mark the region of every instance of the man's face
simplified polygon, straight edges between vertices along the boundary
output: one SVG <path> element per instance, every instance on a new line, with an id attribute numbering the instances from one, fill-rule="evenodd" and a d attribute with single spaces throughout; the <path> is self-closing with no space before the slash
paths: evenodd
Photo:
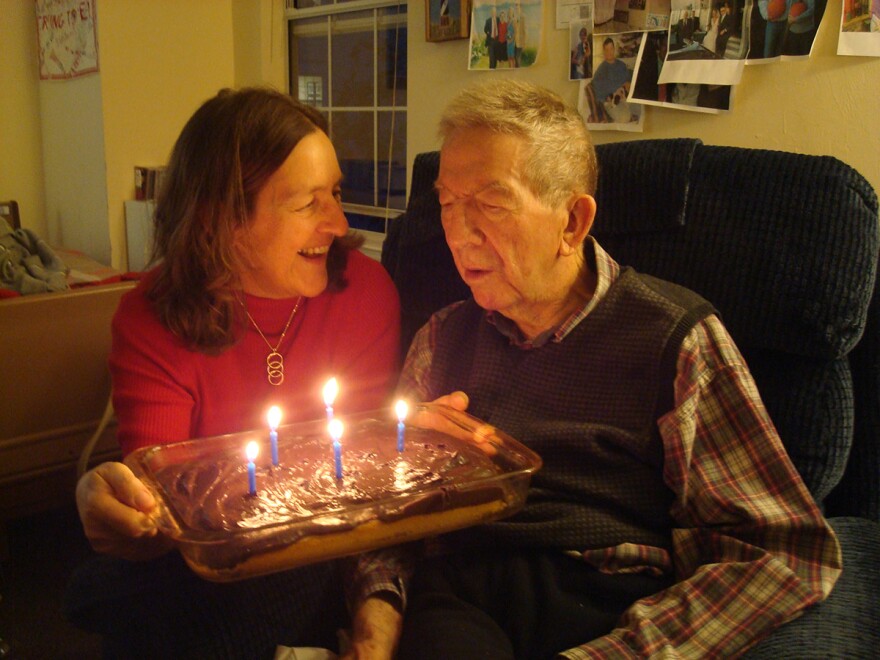
<path id="1" fill-rule="evenodd" d="M 613 62 L 615 59 L 615 45 L 612 43 L 608 43 L 603 46 L 603 54 L 605 61 L 609 62 Z"/>
<path id="2" fill-rule="evenodd" d="M 549 208 L 527 188 L 521 177 L 520 161 L 527 145 L 521 138 L 495 133 L 483 128 L 460 130 L 448 138 L 442 147 L 437 185 L 443 227 L 458 270 L 479 305 L 485 309 L 498 311 L 514 321 L 533 318 L 536 312 L 560 299 L 558 270 L 559 253 L 568 219 L 568 210 Z"/>

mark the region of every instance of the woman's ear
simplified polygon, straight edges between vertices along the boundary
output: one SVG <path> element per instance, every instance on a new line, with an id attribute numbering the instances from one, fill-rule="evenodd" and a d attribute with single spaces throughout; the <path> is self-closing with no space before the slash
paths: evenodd
<path id="1" fill-rule="evenodd" d="M 560 255 L 567 256 L 580 252 L 581 246 L 592 226 L 596 212 L 596 201 L 591 195 L 581 194 L 573 198 L 569 203 L 568 222 L 562 236 L 562 243 L 560 249 Z"/>

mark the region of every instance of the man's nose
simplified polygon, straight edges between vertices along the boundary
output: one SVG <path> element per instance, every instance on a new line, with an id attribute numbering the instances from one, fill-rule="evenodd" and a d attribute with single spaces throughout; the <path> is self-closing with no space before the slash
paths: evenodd
<path id="1" fill-rule="evenodd" d="M 441 212 L 441 220 L 446 235 L 447 243 L 452 247 L 469 243 L 479 243 L 482 239 L 482 233 L 477 225 L 473 210 L 465 200 L 458 200 L 453 203 L 444 206 Z"/>

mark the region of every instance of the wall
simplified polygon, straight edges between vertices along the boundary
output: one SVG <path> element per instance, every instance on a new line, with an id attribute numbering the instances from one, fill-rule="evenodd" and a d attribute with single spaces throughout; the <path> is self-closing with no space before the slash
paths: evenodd
<path id="1" fill-rule="evenodd" d="M 200 102 L 224 86 L 266 83 L 287 89 L 286 31 L 281 0 L 157 0 L 146 3 L 136 0 L 115 0 L 98 4 L 100 74 L 59 82 L 39 82 L 33 0 L 5 0 L 0 33 L 4 49 L 0 70 L 5 99 L 0 106 L 0 199 L 17 198 L 21 204 L 24 224 L 37 232 L 124 268 L 125 251 L 123 202 L 133 196 L 133 166 L 164 163 L 183 124 Z M 714 116 L 649 107 L 643 134 L 594 132 L 596 142 L 694 135 L 711 144 L 763 147 L 836 156 L 856 167 L 880 190 L 880 134 L 872 127 L 880 94 L 880 59 L 835 56 L 840 3 L 830 2 L 810 60 L 747 67 L 729 115 Z M 538 65 L 515 72 L 467 72 L 467 40 L 428 44 L 424 39 L 424 2 L 409 2 L 408 35 L 409 66 L 408 153 L 410 164 L 416 153 L 437 148 L 435 128 L 443 103 L 459 88 L 486 75 L 515 75 L 548 85 L 575 103 L 578 84 L 566 80 L 567 42 L 564 32 L 555 30 L 555 2 L 544 2 L 545 38 Z"/>
<path id="2" fill-rule="evenodd" d="M 0 82 L 3 90 L 0 110 L 0 200 L 14 199 L 19 202 L 23 225 L 41 236 L 47 236 L 44 198 L 41 125 L 38 81 L 36 73 L 39 69 L 34 5 L 33 1 L 4 2 L 0 31 L 0 42 L 3 46 L 3 53 L 0 57 Z"/>
<path id="3" fill-rule="evenodd" d="M 232 1 L 232 11 L 235 69 L 235 86 L 240 87 L 254 85 L 270 85 L 281 91 L 287 91 L 288 67 L 286 31 L 286 20 L 284 16 L 284 2 L 276 0 L 253 0 L 246 2 Z"/>
<path id="4" fill-rule="evenodd" d="M 4 47 L 0 65 L 4 101 L 0 106 L 2 154 L 15 154 L 15 161 L 5 157 L 0 164 L 0 198 L 19 199 L 24 224 L 52 242 L 78 249 L 99 260 L 119 268 L 126 268 L 124 201 L 134 196 L 133 166 L 165 164 L 180 129 L 198 105 L 221 88 L 235 86 L 236 76 L 232 0 L 151 0 L 115 0 L 97 4 L 98 45 L 100 72 L 71 80 L 39 81 L 34 0 L 4 0 L 0 34 Z M 235 4 L 238 17 L 272 10 L 272 0 Z M 258 76 L 279 65 L 259 48 Z"/>
<path id="5" fill-rule="evenodd" d="M 108 230 L 108 191 L 106 187 L 106 167 L 100 77 L 95 73 L 75 79 L 46 81 L 39 82 L 40 118 L 43 153 L 43 183 L 45 187 L 45 216 L 48 240 L 52 243 L 80 250 L 104 263 L 110 263 L 111 245 Z"/>
<path id="6" fill-rule="evenodd" d="M 200 0 L 115 0 L 98 4 L 99 56 L 105 150 L 109 238 L 112 249 L 112 265 L 123 268 L 125 252 L 124 201 L 134 197 L 133 169 L 135 165 L 156 166 L 164 164 L 183 125 L 201 103 L 222 88 L 234 86 L 235 80 L 232 11 L 231 0 L 204 2 Z"/>
<path id="7" fill-rule="evenodd" d="M 709 144 L 778 149 L 818 155 L 833 155 L 855 167 L 880 191 L 880 132 L 875 127 L 880 96 L 880 58 L 846 57 L 835 55 L 842 3 L 830 0 L 810 59 L 747 67 L 735 93 L 733 110 L 727 115 L 710 115 L 654 107 L 648 108 L 643 134 L 593 132 L 595 143 L 643 138 L 696 137 Z M 424 2 L 410 2 L 408 25 L 408 119 L 407 134 L 409 169 L 416 153 L 438 148 L 436 125 L 445 100 L 462 87 L 490 75 L 514 75 L 550 87 L 576 105 L 578 84 L 567 80 L 568 60 L 567 32 L 555 30 L 555 2 L 544 3 L 544 43 L 538 63 L 530 68 L 510 72 L 466 71 L 468 40 L 433 43 L 424 41 Z"/>

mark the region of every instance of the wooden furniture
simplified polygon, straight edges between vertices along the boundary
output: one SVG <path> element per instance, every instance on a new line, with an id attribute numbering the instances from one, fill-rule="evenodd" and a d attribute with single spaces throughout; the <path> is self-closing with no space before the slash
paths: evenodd
<path id="1" fill-rule="evenodd" d="M 0 399 L 0 520 L 24 515 L 72 501 L 77 461 L 83 448 L 102 418 L 110 393 L 110 379 L 107 363 L 110 347 L 110 325 L 120 297 L 134 286 L 135 282 L 122 282 L 53 293 L 24 296 L 0 302 L 0 343 L 4 348 L 4 382 Z M 97 443 L 92 456 L 93 463 L 119 455 L 112 423 Z"/>

